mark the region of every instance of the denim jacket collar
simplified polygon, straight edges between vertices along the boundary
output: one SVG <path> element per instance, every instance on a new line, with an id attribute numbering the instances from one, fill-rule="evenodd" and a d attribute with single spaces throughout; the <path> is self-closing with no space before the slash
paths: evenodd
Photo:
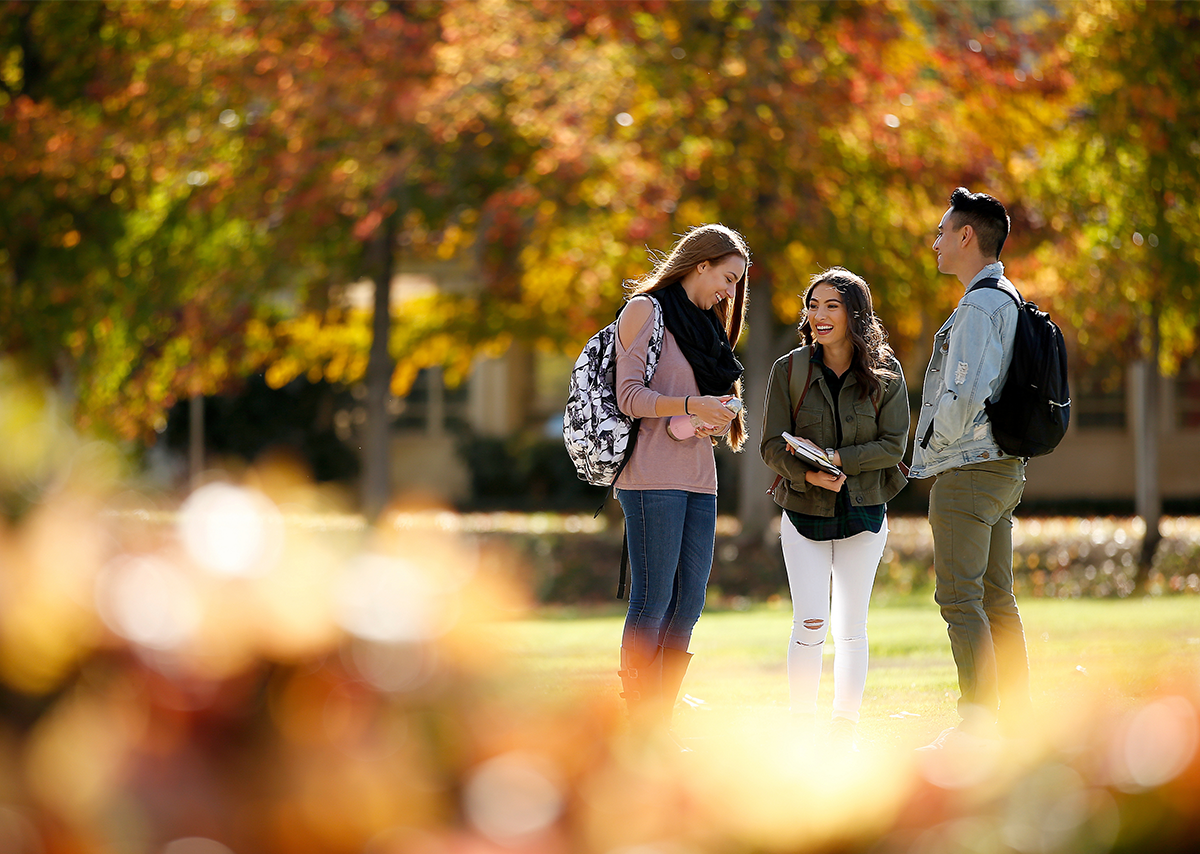
<path id="1" fill-rule="evenodd" d="M 998 260 L 984 266 L 971 280 L 966 289 L 968 291 L 972 289 L 977 283 L 985 279 L 993 278 L 1000 279 L 1004 276 L 1004 264 Z"/>

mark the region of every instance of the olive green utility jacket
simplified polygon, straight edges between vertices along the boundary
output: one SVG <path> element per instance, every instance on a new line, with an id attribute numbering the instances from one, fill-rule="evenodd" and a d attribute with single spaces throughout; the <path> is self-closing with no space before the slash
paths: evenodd
<path id="1" fill-rule="evenodd" d="M 830 517 L 834 516 L 836 493 L 807 483 L 805 472 L 816 469 L 788 451 L 782 432 L 808 439 L 821 448 L 835 448 L 837 436 L 833 400 L 819 363 L 810 362 L 812 347 L 803 345 L 777 360 L 772 368 L 766 395 L 760 453 L 767 466 L 779 476 L 771 492 L 779 506 L 808 515 Z M 897 377 L 886 380 L 881 401 L 868 399 L 853 372 L 847 375 L 840 393 L 838 407 L 842 420 L 842 443 L 838 449 L 851 503 L 860 506 L 881 505 L 893 498 L 908 482 L 899 467 L 909 438 L 910 410 L 901 365 L 894 358 L 890 367 Z"/>

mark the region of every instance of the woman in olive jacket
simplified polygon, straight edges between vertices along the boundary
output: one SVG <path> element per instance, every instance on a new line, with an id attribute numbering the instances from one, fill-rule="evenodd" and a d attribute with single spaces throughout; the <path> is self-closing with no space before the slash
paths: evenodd
<path id="1" fill-rule="evenodd" d="M 886 505 L 907 483 L 900 466 L 909 435 L 910 413 L 902 369 L 886 340 L 886 332 L 874 313 L 868 283 L 849 271 L 837 266 L 812 278 L 799 331 L 803 345 L 775 362 L 767 390 L 760 452 L 765 463 L 778 475 L 771 494 L 782 509 L 781 540 L 795 615 L 787 657 L 792 712 L 805 722 L 814 720 L 826 631 L 831 627 L 835 646 L 832 740 L 852 750 L 866 678 L 868 655 L 866 625 L 871 589 L 887 536 Z M 782 434 L 788 433 L 830 459 L 840 474 L 828 472 L 794 453 Z"/>

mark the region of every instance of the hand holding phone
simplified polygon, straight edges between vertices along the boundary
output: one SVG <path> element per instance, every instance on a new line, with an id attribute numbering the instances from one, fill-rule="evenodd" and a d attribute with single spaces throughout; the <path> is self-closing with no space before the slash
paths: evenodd
<path id="1" fill-rule="evenodd" d="M 719 432 L 725 424 L 708 424 L 698 415 L 678 415 L 669 419 L 667 427 L 669 435 L 678 440 L 682 440 L 696 435 L 699 430 L 707 431 L 705 435 Z M 734 396 L 721 400 L 721 404 L 735 416 L 743 407 L 742 401 Z"/>

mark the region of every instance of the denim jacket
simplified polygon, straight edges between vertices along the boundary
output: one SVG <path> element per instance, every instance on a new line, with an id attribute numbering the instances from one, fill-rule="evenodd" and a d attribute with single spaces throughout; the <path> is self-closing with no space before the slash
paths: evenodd
<path id="1" fill-rule="evenodd" d="M 998 278 L 1005 282 L 1002 264 L 998 261 L 984 267 L 972 280 L 958 306 L 935 335 L 933 354 L 924 378 L 921 410 L 918 417 L 910 478 L 927 478 L 957 467 L 1007 457 L 994 440 L 983 403 L 999 394 L 1010 367 L 1018 313 L 1014 301 L 1004 292 L 997 289 L 975 287 L 980 280 Z"/>

